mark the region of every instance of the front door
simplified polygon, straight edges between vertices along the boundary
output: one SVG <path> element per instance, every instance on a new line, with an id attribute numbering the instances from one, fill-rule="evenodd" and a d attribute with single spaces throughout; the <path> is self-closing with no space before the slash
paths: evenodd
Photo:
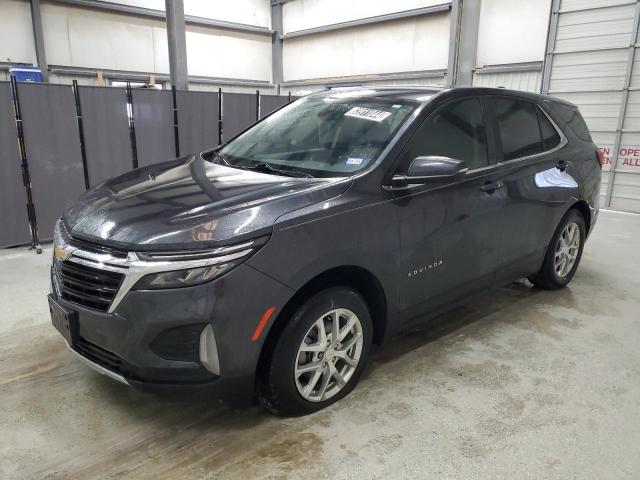
<path id="1" fill-rule="evenodd" d="M 494 176 L 496 170 L 492 158 L 494 154 L 487 135 L 484 111 L 480 99 L 475 96 L 447 102 L 428 116 L 410 140 L 401 156 L 397 173 L 404 173 L 413 159 L 418 156 L 437 155 L 465 161 L 469 169 L 465 178 L 459 181 L 413 185 L 396 192 L 395 205 L 398 212 L 401 246 L 398 256 L 400 303 L 406 312 L 418 314 L 424 311 L 432 311 L 460 298 L 492 286 L 494 281 L 497 235 L 502 203 L 500 186 Z"/>

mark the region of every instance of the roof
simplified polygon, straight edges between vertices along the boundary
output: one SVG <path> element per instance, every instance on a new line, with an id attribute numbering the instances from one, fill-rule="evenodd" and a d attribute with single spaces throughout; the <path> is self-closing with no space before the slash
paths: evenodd
<path id="1" fill-rule="evenodd" d="M 425 103 L 431 100 L 433 96 L 439 93 L 452 95 L 465 95 L 500 94 L 525 98 L 533 101 L 550 100 L 571 104 L 564 100 L 533 93 L 499 88 L 477 87 L 449 87 L 441 85 L 395 85 L 383 86 L 366 86 L 337 87 L 313 93 L 307 96 L 313 98 L 369 98 L 392 99 Z"/>

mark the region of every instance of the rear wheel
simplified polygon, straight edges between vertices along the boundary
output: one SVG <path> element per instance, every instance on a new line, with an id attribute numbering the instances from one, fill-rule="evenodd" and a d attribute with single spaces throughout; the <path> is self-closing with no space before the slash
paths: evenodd
<path id="1" fill-rule="evenodd" d="M 347 395 L 355 386 L 361 374 L 369 354 L 372 338 L 372 325 L 368 309 L 362 297 L 354 290 L 344 287 L 335 287 L 316 294 L 299 307 L 289 320 L 276 341 L 268 367 L 263 375 L 260 396 L 261 403 L 274 413 L 285 415 L 301 415 L 319 410 Z"/>
<path id="2" fill-rule="evenodd" d="M 565 216 L 560 223 L 548 247 L 542 269 L 528 278 L 536 287 L 552 290 L 564 287 L 571 281 L 579 265 L 586 236 L 586 228 L 584 218 L 578 210 L 572 209 Z"/>

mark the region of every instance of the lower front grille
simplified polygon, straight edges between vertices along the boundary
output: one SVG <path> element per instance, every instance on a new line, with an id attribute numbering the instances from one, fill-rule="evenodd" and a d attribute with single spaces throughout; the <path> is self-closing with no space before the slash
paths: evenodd
<path id="1" fill-rule="evenodd" d="M 199 349 L 200 337 L 205 324 L 193 324 L 169 329 L 162 331 L 151 343 L 150 347 L 153 352 L 162 358 L 169 360 L 191 362 L 199 362 Z"/>
<path id="2" fill-rule="evenodd" d="M 71 261 L 63 261 L 54 266 L 54 273 L 57 278 L 60 296 L 65 300 L 93 309 L 107 312 L 122 282 L 124 275 L 120 273 L 97 269 Z"/>
<path id="3" fill-rule="evenodd" d="M 93 362 L 107 369 L 117 373 L 121 373 L 122 361 L 119 356 L 97 345 L 96 345 L 81 337 L 74 345 L 73 348 L 82 355 Z"/>

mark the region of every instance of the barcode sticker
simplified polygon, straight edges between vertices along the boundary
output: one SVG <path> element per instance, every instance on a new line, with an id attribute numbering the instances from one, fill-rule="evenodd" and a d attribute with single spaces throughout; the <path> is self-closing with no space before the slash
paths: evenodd
<path id="1" fill-rule="evenodd" d="M 362 107 L 354 107 L 344 114 L 347 116 L 354 117 L 373 121 L 380 122 L 387 118 L 392 113 L 368 108 Z"/>

